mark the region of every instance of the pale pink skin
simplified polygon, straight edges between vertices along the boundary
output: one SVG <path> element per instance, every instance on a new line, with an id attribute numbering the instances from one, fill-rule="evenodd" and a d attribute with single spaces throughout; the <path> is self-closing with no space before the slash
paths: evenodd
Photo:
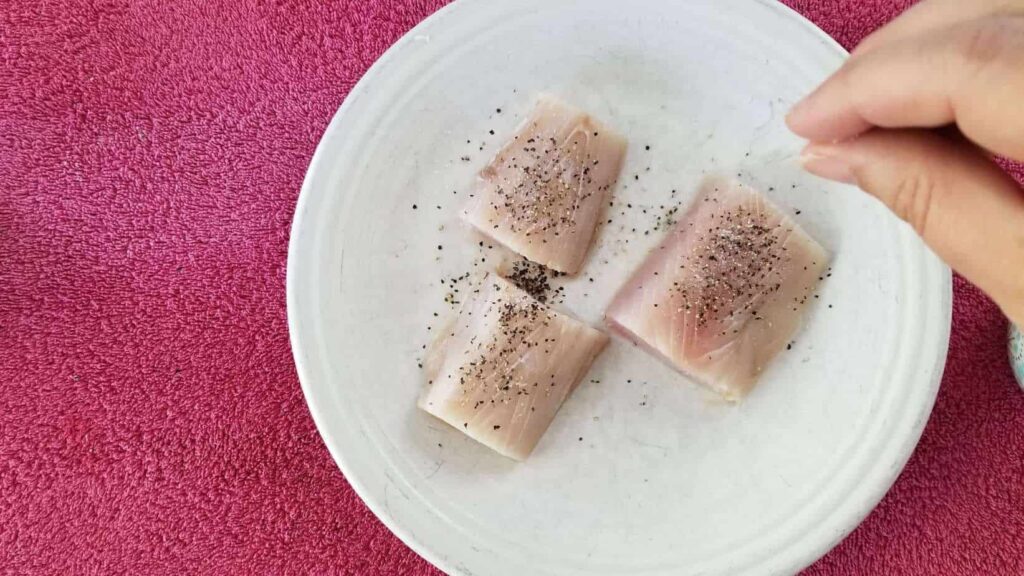
<path id="1" fill-rule="evenodd" d="M 494 158 L 479 174 L 473 199 L 464 210 L 463 218 L 478 230 L 528 259 L 563 273 L 575 274 L 583 265 L 612 186 L 619 175 L 626 146 L 625 140 L 581 111 L 548 97 L 542 97 L 532 113 Z"/>
<path id="2" fill-rule="evenodd" d="M 535 302 L 529 295 L 497 275 L 490 274 L 479 285 L 480 291 L 465 304 L 454 324 L 441 336 L 428 358 L 427 370 L 430 381 L 419 401 L 419 407 L 492 449 L 510 458 L 523 460 L 527 458 L 547 429 L 561 406 L 587 372 L 593 361 L 609 341 L 606 335 L 568 316 L 541 305 L 543 312 L 536 319 L 523 321 L 519 327 L 529 334 L 528 340 L 536 345 L 515 345 L 508 351 L 507 331 L 499 323 L 500 310 L 508 303 L 522 304 Z M 466 368 L 469 362 L 481 363 L 486 369 L 479 372 Z M 490 344 L 500 342 L 498 352 Z"/>
<path id="3" fill-rule="evenodd" d="M 801 158 L 805 169 L 824 178 L 855 184 L 875 197 L 914 227 L 931 249 L 958 272 L 987 293 L 1017 325 L 1024 325 L 1024 208 L 1024 189 L 993 161 L 992 155 L 1024 162 L 1024 16 L 1024 0 L 923 0 L 865 39 L 838 70 L 787 114 L 787 124 L 796 134 L 810 141 Z"/>
<path id="4" fill-rule="evenodd" d="M 606 311 L 606 322 L 613 330 L 646 349 L 679 370 L 731 400 L 738 399 L 748 393 L 772 358 L 789 343 L 800 326 L 803 311 L 827 265 L 827 254 L 821 246 L 757 192 L 736 182 L 717 179 L 706 182 L 693 205 L 620 290 Z M 770 279 L 771 289 L 757 289 L 726 299 L 724 290 L 707 288 L 707 278 L 714 277 L 707 269 L 710 252 L 706 235 L 724 216 L 739 207 L 754 215 L 753 220 L 765 223 L 778 240 L 779 253 L 785 255 L 761 278 Z M 710 302 L 711 295 L 720 295 L 725 303 L 698 320 L 696 310 L 701 302 Z M 750 260 L 723 262 L 726 258 L 720 254 L 710 265 L 729 270 L 747 264 Z"/>

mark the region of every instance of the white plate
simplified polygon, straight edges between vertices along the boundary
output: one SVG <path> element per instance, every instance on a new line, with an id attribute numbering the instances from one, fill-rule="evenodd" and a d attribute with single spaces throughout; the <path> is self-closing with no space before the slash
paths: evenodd
<path id="1" fill-rule="evenodd" d="M 794 160 L 801 144 L 783 128 L 783 112 L 842 62 L 845 53 L 832 40 L 783 5 L 765 1 L 465 0 L 446 8 L 410 32 L 368 72 L 333 119 L 316 152 L 299 198 L 289 252 L 287 313 L 301 384 L 321 435 L 352 486 L 387 526 L 416 551 L 449 573 L 481 575 L 670 574 L 771 574 L 795 572 L 829 550 L 863 518 L 893 482 L 912 451 L 933 404 L 946 353 L 951 305 L 951 274 L 908 229 L 862 192 L 803 176 Z M 490 451 L 413 407 L 423 377 L 416 364 L 434 326 L 451 314 L 438 279 L 471 270 L 474 259 L 487 252 L 456 220 L 475 171 L 483 165 L 540 91 L 555 92 L 617 128 L 631 140 L 613 225 L 605 227 L 579 281 L 567 283 L 566 309 L 595 324 L 613 292 L 658 237 L 630 231 L 647 229 L 662 206 L 687 201 L 704 171 L 739 172 L 786 208 L 835 254 L 834 268 L 793 347 L 773 364 L 753 394 L 737 407 L 713 401 L 701 389 L 623 342 L 613 343 L 565 405 L 529 460 L 519 465 Z"/>

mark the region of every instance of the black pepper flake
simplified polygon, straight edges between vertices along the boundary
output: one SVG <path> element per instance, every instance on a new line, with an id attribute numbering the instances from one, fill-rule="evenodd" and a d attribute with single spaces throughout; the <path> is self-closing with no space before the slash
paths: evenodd
<path id="1" fill-rule="evenodd" d="M 651 149 L 650 145 L 645 145 L 645 150 L 649 151 Z"/>
<path id="2" fill-rule="evenodd" d="M 412 207 L 412 209 L 416 210 L 419 207 L 415 204 L 413 204 Z"/>
<path id="3" fill-rule="evenodd" d="M 511 271 L 507 276 L 508 280 L 540 302 L 545 303 L 549 300 L 553 289 L 550 282 L 551 278 L 557 277 L 561 274 L 542 265 L 526 260 L 521 260 L 514 263 Z M 554 291 L 560 293 L 561 289 Z"/>
<path id="4" fill-rule="evenodd" d="M 502 427 L 499 425 L 494 425 L 493 428 L 494 430 L 498 430 Z"/>

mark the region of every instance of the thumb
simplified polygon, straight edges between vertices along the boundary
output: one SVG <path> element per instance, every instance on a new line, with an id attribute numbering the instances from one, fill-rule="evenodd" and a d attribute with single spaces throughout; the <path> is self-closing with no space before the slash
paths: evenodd
<path id="1" fill-rule="evenodd" d="M 933 131 L 911 130 L 874 130 L 851 140 L 832 144 L 812 143 L 805 148 L 801 159 L 805 169 L 821 177 L 855 184 L 879 199 L 897 215 L 912 225 L 930 247 L 955 270 L 990 295 L 1013 322 L 1024 326 L 1024 191 L 981 150 L 967 141 L 947 138 Z"/>

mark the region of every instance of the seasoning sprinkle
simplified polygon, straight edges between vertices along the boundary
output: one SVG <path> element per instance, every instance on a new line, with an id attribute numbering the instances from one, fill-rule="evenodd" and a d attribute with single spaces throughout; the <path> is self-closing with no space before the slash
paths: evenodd
<path id="1" fill-rule="evenodd" d="M 548 302 L 553 289 L 550 282 L 552 278 L 562 275 L 541 265 L 527 260 L 519 260 L 513 264 L 511 271 L 507 276 L 508 280 L 537 300 L 542 303 Z M 555 291 L 560 292 L 565 289 L 560 288 Z"/>

